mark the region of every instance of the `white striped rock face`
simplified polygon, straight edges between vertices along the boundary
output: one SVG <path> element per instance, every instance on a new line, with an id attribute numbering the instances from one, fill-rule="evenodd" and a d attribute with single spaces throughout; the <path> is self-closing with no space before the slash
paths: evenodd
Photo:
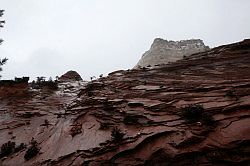
<path id="1" fill-rule="evenodd" d="M 157 38 L 156 38 L 151 46 L 150 50 L 144 53 L 142 57 L 134 68 L 145 67 L 149 66 L 154 67 L 158 65 L 170 63 L 168 62 L 174 62 L 181 59 L 185 56 L 188 56 L 192 54 L 201 52 L 209 50 L 209 47 L 204 44 L 202 40 L 198 39 L 185 40 L 177 41 L 168 41 L 163 39 Z"/>

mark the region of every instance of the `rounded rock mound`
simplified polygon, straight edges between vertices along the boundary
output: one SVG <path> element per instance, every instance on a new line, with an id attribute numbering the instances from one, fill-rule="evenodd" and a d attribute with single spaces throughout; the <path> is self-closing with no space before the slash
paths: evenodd
<path id="1" fill-rule="evenodd" d="M 63 82 L 66 81 L 81 81 L 82 79 L 80 75 L 75 71 L 71 71 L 73 70 L 69 71 L 64 74 L 60 77 L 59 78 L 58 80 Z"/>

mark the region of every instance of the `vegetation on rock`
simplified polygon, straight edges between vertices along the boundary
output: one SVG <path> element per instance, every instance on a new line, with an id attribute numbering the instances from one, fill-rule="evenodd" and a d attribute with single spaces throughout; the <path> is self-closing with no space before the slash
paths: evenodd
<path id="1" fill-rule="evenodd" d="M 25 160 L 27 161 L 34 157 L 39 153 L 40 149 L 38 147 L 38 143 L 34 140 L 32 140 L 31 143 L 31 145 L 26 152 L 24 156 Z"/>
<path id="2" fill-rule="evenodd" d="M 31 85 L 33 89 L 40 89 L 44 87 L 47 87 L 52 90 L 57 90 L 58 88 L 58 81 L 56 80 L 53 81 L 51 77 L 50 77 L 48 81 L 45 80 L 45 77 L 37 77 L 37 80 L 36 81 L 32 81 Z"/>
<path id="3" fill-rule="evenodd" d="M 0 158 L 6 157 L 12 154 L 20 151 L 26 148 L 26 145 L 23 143 L 19 144 L 21 145 L 16 146 L 16 143 L 11 141 L 7 141 L 9 142 L 3 144 L 1 147 Z"/>
<path id="4" fill-rule="evenodd" d="M 126 134 L 122 132 L 118 127 L 114 127 L 112 130 L 111 135 L 113 141 L 116 142 L 121 142 L 123 139 L 125 135 Z"/>
<path id="5" fill-rule="evenodd" d="M 213 125 L 214 123 L 213 117 L 208 113 L 203 111 L 205 110 L 203 106 L 198 104 L 192 104 L 194 105 L 189 105 L 181 109 L 181 113 L 183 118 L 189 123 L 200 122 L 207 125 Z"/>
<path id="6" fill-rule="evenodd" d="M 8 141 L 8 142 L 2 145 L 1 150 L 0 158 L 8 156 L 14 152 L 15 150 L 15 142 Z"/>

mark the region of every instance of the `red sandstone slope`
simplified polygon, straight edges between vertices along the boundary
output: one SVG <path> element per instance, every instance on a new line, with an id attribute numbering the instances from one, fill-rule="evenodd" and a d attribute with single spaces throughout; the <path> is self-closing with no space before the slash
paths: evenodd
<path id="1" fill-rule="evenodd" d="M 86 85 L 80 85 L 71 83 L 60 85 L 59 90 L 55 92 L 47 91 L 30 91 L 28 96 L 20 98 L 2 98 L 0 104 L 1 108 L 0 125 L 0 145 L 12 140 L 15 144 L 26 143 L 28 147 L 2 158 L 1 165 L 141 165 L 248 165 L 250 161 L 250 56 L 250 39 L 242 42 L 215 48 L 207 52 L 196 54 L 174 63 L 154 69 L 148 69 L 144 68 L 139 70 L 119 71 L 112 73 L 107 77 L 96 80 Z M 36 156 L 26 161 L 24 156 L 30 146 L 32 137 L 36 140 L 40 151 Z M 117 127 L 121 132 L 117 130 L 111 134 Z"/>

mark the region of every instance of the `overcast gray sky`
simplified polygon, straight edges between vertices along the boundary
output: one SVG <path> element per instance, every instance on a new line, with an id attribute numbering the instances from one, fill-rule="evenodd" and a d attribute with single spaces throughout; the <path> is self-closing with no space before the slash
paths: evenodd
<path id="1" fill-rule="evenodd" d="M 91 76 L 108 73 L 115 70 L 132 68 L 137 62 L 145 51 L 149 49 L 154 38 L 158 37 L 170 40 L 176 40 L 196 38 L 204 39 L 202 40 L 211 47 L 242 40 L 245 38 L 250 38 L 250 0 L 0 0 L 0 8 L 5 10 L 4 18 L 6 22 L 5 28 L 0 30 L 0 35 L 5 41 L 0 47 L 0 58 L 8 57 L 9 61 L 3 68 L 3 79 L 7 79 L 24 76 L 29 76 L 33 78 L 37 76 L 59 76 L 69 70 L 77 70 L 85 80 Z"/>

